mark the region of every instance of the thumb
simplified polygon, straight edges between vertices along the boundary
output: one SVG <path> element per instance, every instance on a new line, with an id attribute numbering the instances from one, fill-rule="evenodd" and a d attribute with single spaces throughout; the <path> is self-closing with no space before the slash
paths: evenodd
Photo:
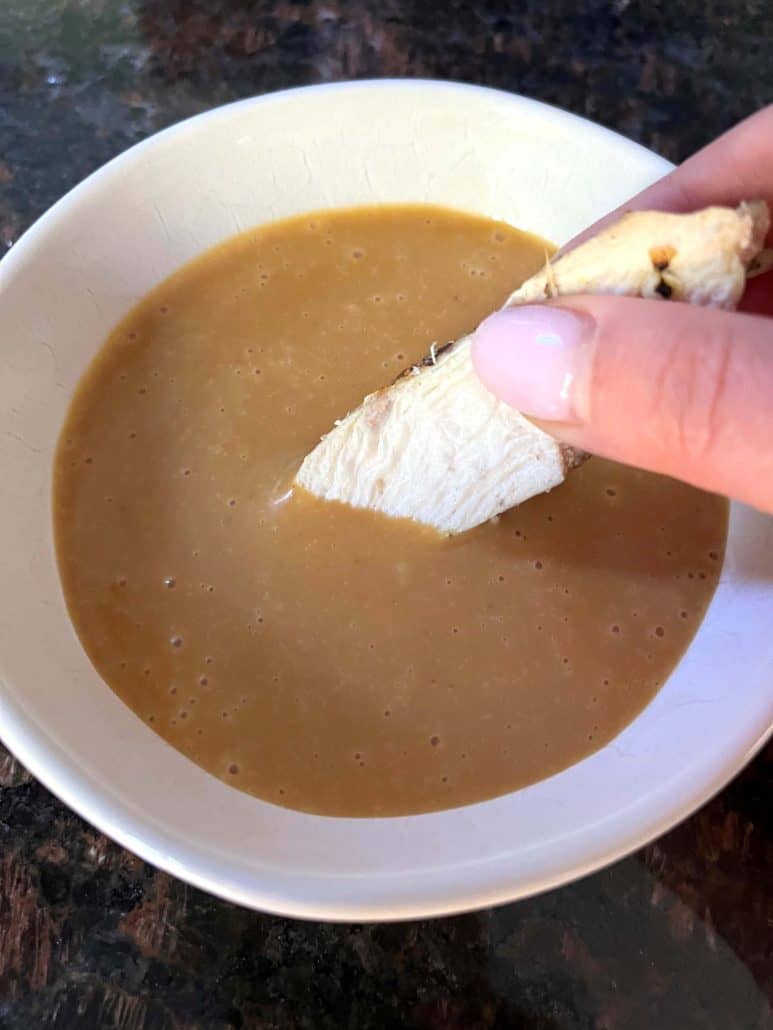
<path id="1" fill-rule="evenodd" d="M 773 512 L 773 320 L 675 303 L 614 297 L 583 296 L 545 305 L 505 309 L 483 322 L 475 336 L 471 357 L 479 376 L 489 389 L 566 443 L 602 456 L 672 476 Z"/>

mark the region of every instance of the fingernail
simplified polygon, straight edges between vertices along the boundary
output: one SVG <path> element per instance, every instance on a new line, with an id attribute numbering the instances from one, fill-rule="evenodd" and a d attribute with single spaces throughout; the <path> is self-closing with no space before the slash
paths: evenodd
<path id="1" fill-rule="evenodd" d="M 523 413 L 540 420 L 563 422 L 582 422 L 586 416 L 583 398 L 585 374 L 590 364 L 590 345 L 593 339 L 595 324 L 590 316 L 567 309 L 551 306 L 522 306 L 503 310 L 486 319 L 478 329 L 473 342 L 472 357 L 477 373 L 488 389 Z"/>

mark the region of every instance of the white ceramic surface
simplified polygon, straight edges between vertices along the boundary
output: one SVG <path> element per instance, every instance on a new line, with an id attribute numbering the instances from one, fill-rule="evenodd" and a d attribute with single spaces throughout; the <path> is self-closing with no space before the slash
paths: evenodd
<path id="1" fill-rule="evenodd" d="M 614 742 L 587 760 L 533 787 L 490 802 L 426 816 L 376 820 L 329 819 L 295 813 L 250 798 L 202 772 L 143 725 L 101 682 L 80 648 L 65 612 L 51 544 L 50 478 L 53 447 L 74 385 L 111 327 L 151 286 L 197 253 L 246 227 L 305 210 L 378 201 L 431 201 L 501 218 L 560 243 L 670 168 L 654 154 L 582 120 L 516 96 L 456 85 L 415 82 L 378 82 L 297 90 L 239 103 L 190 120 L 128 151 L 67 195 L 19 241 L 0 267 L 0 736 L 38 778 L 92 823 L 139 855 L 198 886 L 248 906 L 303 917 L 364 920 L 428 916 L 501 902 L 548 888 L 593 870 L 659 834 L 721 787 L 763 743 L 773 719 L 773 522 L 742 508 L 733 509 L 728 556 L 714 602 L 690 650 L 652 704 Z"/>

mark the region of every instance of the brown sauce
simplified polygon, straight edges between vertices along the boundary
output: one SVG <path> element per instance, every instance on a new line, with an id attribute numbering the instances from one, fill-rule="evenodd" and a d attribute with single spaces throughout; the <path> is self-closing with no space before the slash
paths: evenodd
<path id="1" fill-rule="evenodd" d="M 119 697 L 173 746 L 233 786 L 285 806 L 332 815 L 396 815 L 454 806 L 500 795 L 559 771 L 612 739 L 650 700 L 690 642 L 714 590 L 723 554 L 727 515 L 724 501 L 672 481 L 593 459 L 564 485 L 483 527 L 449 541 L 411 524 L 301 497 L 280 499 L 302 456 L 339 416 L 438 343 L 468 332 L 545 259 L 545 244 L 503 224 L 434 207 L 386 207 L 322 213 L 278 223 L 238 236 L 183 268 L 144 299 L 113 332 L 81 382 L 62 433 L 55 469 L 55 532 L 62 583 L 74 626 L 94 666 Z"/>

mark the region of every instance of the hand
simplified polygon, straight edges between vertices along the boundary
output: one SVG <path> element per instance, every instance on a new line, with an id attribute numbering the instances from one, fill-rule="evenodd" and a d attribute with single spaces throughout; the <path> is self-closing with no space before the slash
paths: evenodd
<path id="1" fill-rule="evenodd" d="M 773 272 L 750 282 L 741 306 L 743 313 L 730 313 L 675 303 L 603 296 L 571 297 L 544 305 L 507 309 L 486 320 L 476 333 L 472 360 L 485 386 L 564 441 L 592 453 L 679 478 L 700 487 L 722 493 L 773 513 L 773 318 Z M 773 205 L 773 105 L 745 121 L 582 235 L 572 246 L 627 209 L 655 209 L 684 212 L 715 204 L 734 206 L 743 200 L 761 198 Z"/>

